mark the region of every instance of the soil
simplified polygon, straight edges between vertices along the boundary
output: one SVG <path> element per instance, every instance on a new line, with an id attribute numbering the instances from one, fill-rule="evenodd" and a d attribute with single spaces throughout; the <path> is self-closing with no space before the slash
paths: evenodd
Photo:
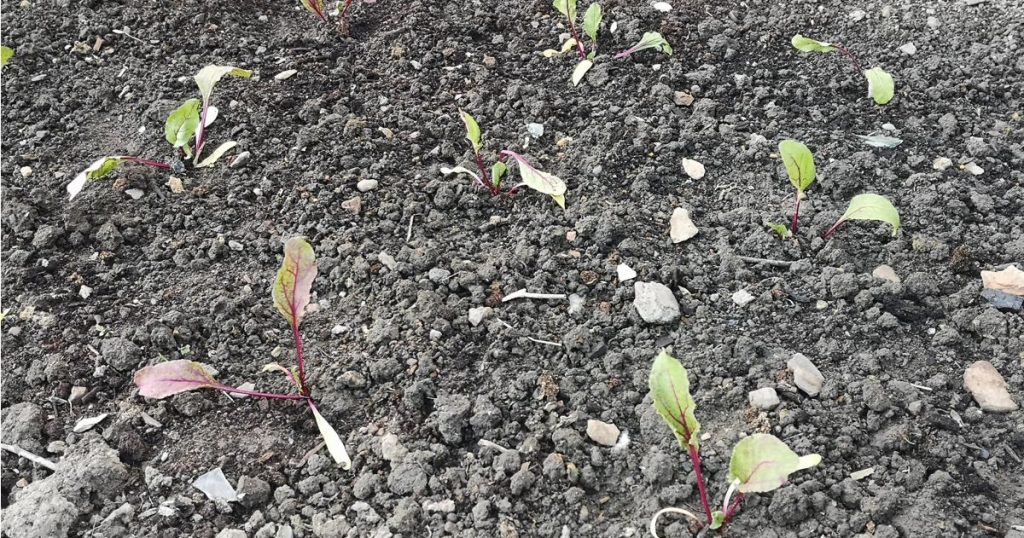
<path id="1" fill-rule="evenodd" d="M 660 31 L 676 50 L 670 57 L 648 50 L 617 62 L 604 55 L 578 88 L 568 82 L 575 58 L 543 58 L 565 31 L 548 2 L 384 1 L 354 7 L 348 37 L 287 2 L 2 1 L 3 41 L 17 52 L 3 72 L 3 440 L 61 463 L 56 473 L 5 452 L 2 472 L 5 536 L 393 536 L 644 536 L 649 518 L 663 506 L 699 508 L 692 466 L 650 406 L 646 377 L 656 351 L 668 345 L 689 369 L 705 437 L 701 453 L 715 504 L 724 496 L 730 447 L 744 434 L 771 431 L 800 453 L 818 452 L 824 460 L 776 492 L 750 496 L 724 536 L 1019 536 L 1024 514 L 1022 411 L 984 413 L 962 386 L 963 370 L 976 359 L 992 361 L 1019 403 L 1024 395 L 1024 316 L 981 299 L 979 271 L 1024 261 L 1024 8 L 1015 0 L 928 2 L 675 2 L 667 14 L 643 2 L 605 1 L 601 53 L 626 49 L 646 31 Z M 213 366 L 223 382 L 287 391 L 284 381 L 259 371 L 266 362 L 294 360 L 288 328 L 272 306 L 269 290 L 285 238 L 307 235 L 320 257 L 314 303 L 303 324 L 314 394 L 354 456 L 352 472 L 329 462 L 311 417 L 298 403 L 236 401 L 210 390 L 146 402 L 131 382 L 134 370 L 163 359 L 192 358 Z M 99 156 L 122 154 L 168 159 L 162 121 L 182 100 L 198 96 L 190 76 L 209 63 L 253 69 L 252 80 L 225 78 L 213 93 L 222 114 L 209 132 L 210 148 L 230 138 L 253 156 L 245 167 L 218 166 L 180 174 L 186 192 L 170 192 L 166 172 L 127 166 L 68 202 L 65 183 Z M 535 192 L 492 198 L 464 177 L 441 176 L 440 167 L 471 163 L 456 109 L 472 112 L 483 128 L 487 156 L 512 148 L 568 182 L 566 211 Z M 798 239 L 783 242 L 764 224 L 788 221 L 793 194 L 774 149 L 781 138 L 802 139 L 815 153 L 820 176 L 802 205 Z M 788 45 L 795 33 L 846 44 L 866 66 L 881 65 L 896 78 L 896 97 L 884 107 L 867 99 L 865 79 L 840 55 L 800 54 Z M 895 238 L 886 223 L 850 222 L 827 242 L 819 237 L 861 191 L 883 194 L 899 208 L 903 225 Z M 664 283 L 680 302 L 681 318 L 663 325 L 645 323 L 633 307 L 635 281 Z M 241 503 L 214 503 L 190 484 L 217 466 L 246 494 Z M 826 377 L 816 398 L 797 390 L 785 364 L 795 352 L 807 355 Z M 589 440 L 586 420 L 601 419 L 629 433 L 629 445 L 612 449 Z M 682 244 L 669 240 L 668 219 L 676 206 L 688 209 L 700 233 Z M 748 407 L 747 392 L 775 387 L 782 403 L 770 412 Z M 498 300 L 518 289 L 575 295 L 583 301 Z M 904 140 L 897 148 L 871 148 L 853 136 L 882 130 Z M 695 536 L 686 520 L 664 517 L 660 536 Z M 683 157 L 703 162 L 708 175 L 692 180 L 681 170 Z M 106 413 L 108 418 L 85 435 L 72 432 L 77 421 Z M 870 276 L 882 263 L 894 267 L 900 284 Z M 475 327 L 467 312 L 485 305 L 494 309 Z M 616 280 L 620 262 L 639 273 L 634 282 Z M 741 308 L 730 297 L 742 288 L 756 298 Z M 793 262 L 787 266 L 744 261 L 741 256 Z M 525 126 L 543 123 L 544 135 L 531 140 Z M 72 387 L 85 387 L 87 395 L 68 405 Z M 973 161 L 985 171 L 975 177 L 960 167 Z M 359 193 L 360 180 L 377 180 L 378 188 Z M 939 156 L 954 162 L 942 172 L 932 167 Z M 694 103 L 676 104 L 676 92 L 689 92 Z M 359 195 L 360 213 L 342 206 Z"/>

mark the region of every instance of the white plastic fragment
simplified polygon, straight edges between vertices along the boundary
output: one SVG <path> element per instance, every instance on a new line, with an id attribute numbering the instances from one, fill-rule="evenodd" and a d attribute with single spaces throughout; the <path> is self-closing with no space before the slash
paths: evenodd
<path id="1" fill-rule="evenodd" d="M 502 303 L 517 299 L 529 299 L 552 300 L 566 299 L 568 297 L 564 294 L 555 294 L 533 293 L 529 292 L 525 289 L 521 289 L 505 296 L 502 300 Z"/>
<path id="2" fill-rule="evenodd" d="M 279 81 L 283 81 L 289 79 L 297 73 L 297 70 L 291 69 L 278 73 L 274 78 Z"/>
<path id="3" fill-rule="evenodd" d="M 97 416 L 82 419 L 77 422 L 73 429 L 73 433 L 82 433 L 90 430 L 107 418 L 108 414 L 105 413 Z"/>
<path id="4" fill-rule="evenodd" d="M 210 500 L 217 501 L 233 502 L 238 500 L 237 494 L 234 488 L 227 480 L 221 468 L 218 467 L 202 475 L 195 480 L 192 485 L 206 495 Z"/>

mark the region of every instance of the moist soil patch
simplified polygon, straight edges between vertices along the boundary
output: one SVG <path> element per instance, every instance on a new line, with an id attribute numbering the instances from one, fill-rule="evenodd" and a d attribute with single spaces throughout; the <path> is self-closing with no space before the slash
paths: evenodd
<path id="1" fill-rule="evenodd" d="M 928 2 L 677 2 L 664 14 L 641 2 L 607 1 L 600 53 L 625 50 L 646 31 L 659 31 L 675 48 L 671 57 L 648 50 L 618 62 L 602 56 L 577 88 L 568 83 L 575 57 L 543 58 L 565 30 L 548 1 L 382 1 L 353 8 L 347 37 L 288 2 L 3 1 L 3 42 L 17 53 L 3 71 L 3 440 L 63 464 L 56 474 L 5 452 L 2 480 L 6 536 L 543 536 L 642 536 L 650 517 L 662 506 L 699 507 L 692 467 L 650 405 L 646 376 L 657 350 L 668 345 L 689 369 L 704 433 L 702 455 L 714 502 L 724 496 L 730 447 L 745 434 L 770 431 L 801 453 L 818 452 L 824 461 L 772 494 L 751 495 L 724 536 L 1011 536 L 1024 521 L 1022 412 L 984 413 L 962 386 L 963 369 L 976 360 L 990 360 L 1021 402 L 1024 320 L 1019 312 L 997 309 L 982 298 L 979 271 L 1024 262 L 1024 7 L 1012 0 Z M 210 390 L 145 402 L 131 382 L 134 370 L 163 359 L 193 358 L 214 367 L 223 382 L 287 391 L 284 381 L 259 370 L 268 361 L 294 361 L 288 328 L 273 307 L 269 291 L 285 238 L 306 235 L 320 258 L 312 309 L 303 322 L 311 382 L 322 411 L 346 440 L 355 465 L 346 473 L 328 460 L 311 416 L 298 403 L 236 400 Z M 68 202 L 65 183 L 101 155 L 127 154 L 166 160 L 163 120 L 180 102 L 197 94 L 191 76 L 207 63 L 253 69 L 254 79 L 224 79 L 213 94 L 221 116 L 209 131 L 209 147 L 235 139 L 252 159 L 179 174 L 185 192 L 169 191 L 166 172 L 127 166 Z M 439 168 L 471 162 L 457 108 L 471 112 L 483 127 L 486 155 L 513 148 L 568 183 L 566 211 L 533 191 L 493 198 L 465 177 L 443 176 Z M 765 224 L 789 221 L 793 194 L 774 149 L 781 138 L 799 138 L 815 152 L 820 177 L 802 204 L 799 238 L 782 242 Z M 866 81 L 840 55 L 800 54 L 788 45 L 795 33 L 846 44 L 866 66 L 881 65 L 896 78 L 896 97 L 883 108 L 866 97 Z M 820 238 L 856 193 L 882 193 L 901 210 L 902 230 L 871 222 L 848 223 L 828 242 Z M 681 317 L 662 326 L 643 322 L 632 305 L 635 281 L 663 283 L 680 302 Z M 190 484 L 216 466 L 246 495 L 239 503 L 214 503 Z M 816 398 L 797 390 L 785 364 L 795 352 L 808 356 L 826 377 Z M 585 435 L 588 418 L 613 423 L 630 438 L 615 449 L 595 444 Z M 688 210 L 700 233 L 682 244 L 669 240 L 669 217 L 677 206 Z M 747 392 L 774 387 L 782 403 L 768 412 L 748 407 Z M 871 148 L 853 136 L 883 131 L 904 140 L 896 149 Z M 499 300 L 521 289 L 575 296 L 570 300 Z M 684 520 L 664 518 L 661 536 L 697 535 Z M 683 157 L 704 163 L 707 176 L 692 180 L 682 170 Z M 90 433 L 72 433 L 77 421 L 109 413 Z M 899 284 L 870 275 L 882 263 L 894 268 Z M 468 322 L 470 308 L 493 307 L 478 326 Z M 620 262 L 639 273 L 633 281 L 616 280 Z M 731 299 L 741 289 L 755 297 L 742 308 Z M 527 123 L 544 124 L 539 139 L 527 134 Z M 360 180 L 377 180 L 377 189 L 359 192 Z M 954 163 L 942 171 L 932 166 L 942 156 Z M 960 169 L 973 161 L 981 176 Z"/>

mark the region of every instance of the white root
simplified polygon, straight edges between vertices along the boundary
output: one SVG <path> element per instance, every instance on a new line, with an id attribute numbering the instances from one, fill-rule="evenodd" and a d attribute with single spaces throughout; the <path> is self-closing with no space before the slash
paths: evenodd
<path id="1" fill-rule="evenodd" d="M 565 299 L 568 297 L 564 294 L 548 294 L 527 292 L 526 289 L 521 289 L 506 296 L 502 299 L 502 303 L 517 299 L 531 299 L 552 300 Z"/>
<path id="2" fill-rule="evenodd" d="M 702 524 L 701 519 L 693 513 L 684 509 L 671 507 L 667 507 L 660 510 L 653 516 L 650 522 L 649 531 L 652 537 L 656 538 L 660 538 L 656 530 L 656 525 L 659 518 L 663 515 L 669 513 L 683 515 L 691 519 L 699 525 Z"/>

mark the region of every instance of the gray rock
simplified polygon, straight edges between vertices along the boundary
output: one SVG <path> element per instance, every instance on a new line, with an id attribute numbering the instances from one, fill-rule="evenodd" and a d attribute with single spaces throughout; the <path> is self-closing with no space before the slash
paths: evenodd
<path id="1" fill-rule="evenodd" d="M 883 412 L 887 410 L 891 407 L 891 402 L 885 389 L 881 383 L 877 378 L 872 376 L 865 379 L 862 385 L 862 395 L 866 406 L 873 411 L 878 412 Z"/>
<path id="2" fill-rule="evenodd" d="M 658 324 L 670 323 L 678 319 L 680 315 L 680 311 L 678 302 L 670 289 L 661 283 L 651 282 L 635 282 L 634 287 L 635 298 L 633 304 L 641 318 L 647 323 Z"/>
<path id="3" fill-rule="evenodd" d="M 428 277 L 431 282 L 438 284 L 442 284 L 447 282 L 451 275 L 451 271 L 437 267 L 433 267 L 428 272 Z"/>
<path id="4" fill-rule="evenodd" d="M 1011 312 L 1016 312 L 1021 311 L 1024 306 L 1024 297 L 1013 295 L 1000 290 L 989 289 L 985 288 L 979 295 L 994 307 L 1000 310 Z"/>
<path id="5" fill-rule="evenodd" d="M 463 430 L 468 424 L 468 417 L 471 407 L 471 402 L 465 396 L 457 395 L 442 395 L 437 398 L 435 412 L 437 416 L 436 422 L 438 431 L 446 443 L 456 445 L 461 443 L 463 438 Z"/>
<path id="6" fill-rule="evenodd" d="M 967 368 L 964 374 L 964 386 L 972 395 L 983 411 L 998 413 L 1011 412 L 1019 408 L 1018 404 L 1014 402 L 1007 389 L 1007 385 L 1003 377 L 989 361 L 977 361 Z"/>
<path id="7" fill-rule="evenodd" d="M 389 490 L 396 495 L 406 495 L 415 494 L 420 495 L 426 492 L 428 484 L 428 476 L 419 463 L 402 463 L 395 467 L 389 475 L 387 482 Z"/>
<path id="8" fill-rule="evenodd" d="M 408 453 L 408 449 L 401 443 L 397 435 L 388 433 L 381 437 L 380 444 L 382 456 L 385 460 L 394 464 L 402 462 Z"/>
<path id="9" fill-rule="evenodd" d="M 477 307 L 469 309 L 468 318 L 471 325 L 475 327 L 479 325 L 482 321 L 491 315 L 493 308 L 484 306 L 486 307 Z"/>
<path id="10" fill-rule="evenodd" d="M 376 189 L 380 183 L 376 180 L 370 179 L 366 179 L 358 181 L 356 188 L 361 192 L 367 192 Z"/>
<path id="11" fill-rule="evenodd" d="M 121 337 L 115 337 L 104 340 L 101 345 L 101 354 L 106 363 L 118 371 L 125 371 L 134 370 L 142 358 L 140 348 L 131 341 Z"/>
<path id="12" fill-rule="evenodd" d="M 262 506 L 269 500 L 271 493 L 271 487 L 269 483 L 259 478 L 242 475 L 237 482 L 237 493 L 241 498 L 239 503 L 248 508 L 254 508 Z"/>
<path id="13" fill-rule="evenodd" d="M 248 151 L 244 151 L 240 153 L 230 162 L 229 167 L 232 168 L 241 168 L 246 166 L 251 160 L 251 153 Z"/>
<path id="14" fill-rule="evenodd" d="M 787 486 L 776 490 L 767 512 L 776 523 L 784 525 L 795 525 L 807 519 L 811 515 L 810 498 L 795 486 Z"/>
<path id="15" fill-rule="evenodd" d="M 29 402 L 22 402 L 4 408 L 2 412 L 2 423 L 0 429 L 4 443 L 15 445 L 31 452 L 39 453 L 42 449 L 42 433 L 44 422 L 44 411 L 39 405 Z"/>
<path id="16" fill-rule="evenodd" d="M 794 382 L 798 388 L 810 396 L 817 396 L 820 392 L 825 378 L 807 356 L 796 352 L 787 363 L 789 370 L 793 372 L 794 378 Z"/>
<path id="17" fill-rule="evenodd" d="M 112 222 L 108 221 L 97 230 L 96 239 L 99 242 L 102 249 L 108 251 L 113 251 L 120 247 L 123 243 L 123 238 L 118 229 Z"/>
<path id="18" fill-rule="evenodd" d="M 514 474 L 511 479 L 510 484 L 511 491 L 513 495 L 520 496 L 531 488 L 536 481 L 536 475 L 527 469 L 522 469 Z"/>
<path id="19" fill-rule="evenodd" d="M 595 442 L 602 445 L 611 447 L 617 443 L 620 433 L 619 428 L 613 424 L 608 423 L 598 420 L 590 419 L 587 423 L 587 435 Z"/>
<path id="20" fill-rule="evenodd" d="M 44 248 L 53 244 L 60 235 L 61 232 L 59 228 L 51 225 L 41 225 L 36 231 L 32 240 L 32 246 L 38 248 Z"/>
<path id="21" fill-rule="evenodd" d="M 8 538 L 66 538 L 79 513 L 75 505 L 62 496 L 58 490 L 56 480 L 44 479 L 32 483 L 24 490 L 18 493 L 16 501 L 3 511 L 4 533 Z"/>
<path id="22" fill-rule="evenodd" d="M 448 499 L 439 501 L 427 502 L 423 504 L 423 512 L 429 512 L 452 513 L 455 509 L 455 504 L 454 500 Z"/>
<path id="23" fill-rule="evenodd" d="M 366 499 L 370 497 L 377 491 L 382 488 L 383 482 L 382 478 L 378 475 L 368 472 L 359 475 L 353 483 L 352 488 L 353 496 L 358 499 Z"/>
<path id="24" fill-rule="evenodd" d="M 245 531 L 240 529 L 228 529 L 226 528 L 217 533 L 216 538 L 248 538 L 248 537 Z"/>
<path id="25" fill-rule="evenodd" d="M 750 405 L 756 409 L 769 410 L 773 409 L 780 404 L 780 400 L 775 389 L 771 387 L 764 387 L 748 393 L 748 400 Z"/>

